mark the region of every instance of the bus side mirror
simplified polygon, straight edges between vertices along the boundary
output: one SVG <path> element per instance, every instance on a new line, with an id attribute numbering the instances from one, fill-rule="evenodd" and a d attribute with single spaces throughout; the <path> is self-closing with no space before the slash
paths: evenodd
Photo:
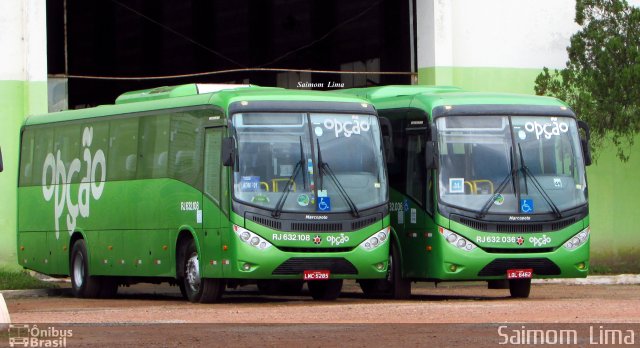
<path id="1" fill-rule="evenodd" d="M 235 163 L 236 152 L 234 139 L 231 137 L 226 137 L 222 139 L 222 148 L 221 150 L 222 162 L 224 166 L 233 167 Z"/>
<path id="2" fill-rule="evenodd" d="M 395 162 L 395 159 L 393 145 L 393 139 L 392 126 L 390 122 L 387 118 L 383 117 L 379 117 L 380 124 L 382 136 L 383 146 L 387 163 L 391 163 Z"/>
<path id="3" fill-rule="evenodd" d="M 592 163 L 592 159 L 589 141 L 590 139 L 590 129 L 586 122 L 578 119 L 577 123 L 578 127 L 584 131 L 585 136 L 583 139 L 581 136 L 580 140 L 585 166 L 590 166 Z"/>
<path id="4" fill-rule="evenodd" d="M 436 169 L 438 168 L 436 148 L 436 143 L 433 141 L 427 141 L 425 144 L 425 165 L 426 169 L 430 170 L 431 169 Z"/>
<path id="5" fill-rule="evenodd" d="M 1 148 L 0 151 L 0 172 L 4 171 L 3 170 L 3 166 L 2 155 Z"/>

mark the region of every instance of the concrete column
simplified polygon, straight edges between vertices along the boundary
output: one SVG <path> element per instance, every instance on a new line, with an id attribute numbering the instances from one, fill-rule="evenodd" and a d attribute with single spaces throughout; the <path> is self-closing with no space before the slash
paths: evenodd
<path id="1" fill-rule="evenodd" d="M 0 212 L 0 267 L 17 267 L 16 252 L 16 235 L 18 156 L 20 127 L 24 119 L 29 115 L 47 112 L 46 2 L 41 0 L 6 0 L 3 4 L 0 14 L 0 46 L 2 50 L 0 57 L 0 142 L 4 163 L 4 170 L 0 175 L 0 196 L 2 202 Z"/>

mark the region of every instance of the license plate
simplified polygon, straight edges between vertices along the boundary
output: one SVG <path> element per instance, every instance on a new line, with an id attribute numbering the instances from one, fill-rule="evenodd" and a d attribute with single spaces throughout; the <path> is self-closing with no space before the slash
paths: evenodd
<path id="1" fill-rule="evenodd" d="M 509 269 L 511 270 L 507 270 L 507 279 L 528 279 L 532 278 L 533 273 L 533 269 Z"/>
<path id="2" fill-rule="evenodd" d="M 328 270 L 305 270 L 304 273 L 303 279 L 307 281 L 320 280 L 329 280 L 330 278 L 330 271 Z"/>

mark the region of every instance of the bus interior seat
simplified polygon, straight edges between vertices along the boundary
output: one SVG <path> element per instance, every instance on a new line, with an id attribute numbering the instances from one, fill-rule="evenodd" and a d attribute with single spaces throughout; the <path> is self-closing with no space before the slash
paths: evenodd
<path id="1" fill-rule="evenodd" d="M 136 156 L 135 154 L 131 154 L 127 156 L 125 160 L 125 170 L 129 172 L 135 172 L 136 170 Z"/>

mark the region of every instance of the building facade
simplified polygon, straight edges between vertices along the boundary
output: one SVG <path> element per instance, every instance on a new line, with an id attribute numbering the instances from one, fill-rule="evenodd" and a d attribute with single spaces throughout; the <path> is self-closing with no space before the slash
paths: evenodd
<path id="1" fill-rule="evenodd" d="M 574 23 L 574 0 L 404 0 L 356 0 L 347 2 L 319 0 L 275 0 L 268 2 L 184 1 L 132 2 L 103 2 L 97 3 L 66 0 L 9 0 L 0 13 L 0 44 L 5 54 L 0 56 L 0 141 L 6 169 L 0 175 L 0 265 L 15 267 L 16 193 L 19 129 L 24 117 L 62 108 L 111 103 L 120 92 L 155 86 L 196 82 L 247 82 L 299 89 L 299 83 L 333 83 L 338 87 L 410 83 L 452 85 L 475 91 L 495 91 L 534 94 L 534 80 L 544 67 L 563 68 L 567 59 L 566 47 L 572 34 L 580 28 Z M 640 269 L 640 263 L 632 257 L 640 250 L 640 234 L 636 234 L 632 217 L 635 211 L 634 197 L 640 194 L 640 185 L 632 179 L 640 169 L 640 155 L 633 148 L 629 163 L 620 163 L 613 150 L 603 149 L 596 164 L 588 168 L 594 263 Z M 369 75 L 304 73 L 298 71 L 246 72 L 184 79 L 111 81 L 74 78 L 69 76 L 160 76 L 243 67 L 258 67 L 373 72 Z M 395 75 L 379 75 L 376 71 L 401 72 Z M 640 6 L 640 0 L 632 0 L 631 4 Z"/>

